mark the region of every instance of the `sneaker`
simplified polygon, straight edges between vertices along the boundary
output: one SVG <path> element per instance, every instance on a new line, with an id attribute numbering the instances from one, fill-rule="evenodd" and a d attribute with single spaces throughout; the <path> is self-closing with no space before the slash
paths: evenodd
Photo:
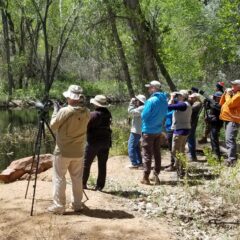
<path id="1" fill-rule="evenodd" d="M 138 169 L 139 165 L 129 165 L 128 167 L 131 169 Z"/>
<path id="2" fill-rule="evenodd" d="M 86 207 L 84 203 L 80 203 L 82 204 L 79 206 L 74 206 L 74 205 L 72 202 L 69 207 L 71 209 L 75 212 L 80 212 Z"/>
<path id="3" fill-rule="evenodd" d="M 56 214 L 63 215 L 65 211 L 65 208 L 63 207 L 57 207 L 57 206 L 53 204 L 53 206 L 52 204 L 49 208 L 48 206 L 48 212 L 50 212 Z"/>
<path id="4" fill-rule="evenodd" d="M 143 165 L 139 165 L 137 169 L 140 170 L 144 170 L 144 169 Z"/>
<path id="5" fill-rule="evenodd" d="M 143 184 L 147 185 L 151 185 L 151 184 L 148 177 L 144 176 L 142 180 L 140 182 Z"/>

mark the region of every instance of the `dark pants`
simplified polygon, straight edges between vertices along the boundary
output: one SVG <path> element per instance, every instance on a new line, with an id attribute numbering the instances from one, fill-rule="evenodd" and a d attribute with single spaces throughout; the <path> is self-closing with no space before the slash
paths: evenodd
<path id="1" fill-rule="evenodd" d="M 196 151 L 196 126 L 193 126 L 191 129 L 190 133 L 187 140 L 188 144 L 189 151 L 190 157 L 191 159 L 195 159 L 197 158 Z"/>
<path id="2" fill-rule="evenodd" d="M 150 176 L 149 175 L 151 171 L 152 156 L 154 156 L 155 161 L 154 170 L 154 174 L 158 175 L 160 173 L 161 163 L 160 143 L 160 139 L 161 134 L 143 134 L 142 137 L 142 154 L 143 160 L 144 174 L 148 176 Z"/>
<path id="3" fill-rule="evenodd" d="M 213 151 L 216 155 L 219 160 L 220 160 L 221 156 L 219 144 L 219 135 L 221 127 L 213 125 L 212 123 L 211 125 L 210 136 L 211 142 L 211 146 Z"/>
<path id="4" fill-rule="evenodd" d="M 175 161 L 172 155 L 172 144 L 173 134 L 173 130 L 169 131 L 167 131 L 167 136 L 168 144 L 168 148 L 170 152 L 171 156 L 171 165 L 173 166 Z"/>
<path id="5" fill-rule="evenodd" d="M 105 185 L 106 175 L 106 164 L 108 159 L 109 151 L 109 147 L 105 147 L 107 146 L 104 144 L 99 144 L 89 145 L 89 143 L 86 147 L 85 152 L 84 162 L 83 173 L 83 185 L 86 185 L 89 177 L 90 171 L 91 166 L 94 159 L 97 155 L 98 161 L 98 174 L 96 186 L 97 187 L 102 189 Z"/>

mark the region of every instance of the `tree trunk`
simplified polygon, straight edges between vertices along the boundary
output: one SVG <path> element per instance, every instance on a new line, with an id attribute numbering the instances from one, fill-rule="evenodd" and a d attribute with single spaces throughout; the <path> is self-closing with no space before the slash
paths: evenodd
<path id="1" fill-rule="evenodd" d="M 134 96 L 134 92 L 132 84 L 132 81 L 130 76 L 129 69 L 122 42 L 119 36 L 117 28 L 116 23 L 115 15 L 108 1 L 109 0 L 105 0 L 105 5 L 106 3 L 108 13 L 110 20 L 111 27 L 113 36 L 116 43 L 118 53 L 122 67 L 124 75 L 125 80 L 128 88 L 128 90 L 130 97 L 132 97 Z"/>
<path id="2" fill-rule="evenodd" d="M 137 40 L 138 40 L 139 48 L 141 52 L 140 54 L 143 58 L 144 67 L 141 69 L 145 69 L 146 75 L 148 81 L 155 80 L 159 79 L 157 72 L 157 68 L 156 63 L 158 64 L 160 70 L 171 90 L 175 90 L 176 88 L 159 54 L 157 53 L 153 38 L 153 31 L 150 26 L 150 24 L 146 21 L 145 17 L 142 12 L 140 5 L 139 0 L 122 0 L 127 9 L 129 13 L 129 25 Z"/>
<path id="3" fill-rule="evenodd" d="M 147 81 L 156 80 L 160 79 L 158 77 L 156 65 L 153 52 L 152 49 L 153 49 L 151 45 L 151 40 L 149 37 L 149 30 L 146 26 L 146 23 L 143 16 L 142 17 L 142 12 L 138 0 L 123 0 L 125 6 L 129 13 L 129 20 L 128 18 L 129 25 L 134 35 L 134 36 L 137 40 L 139 47 L 139 51 L 141 51 L 141 55 L 143 59 L 139 60 L 143 62 L 146 73 Z"/>
<path id="4" fill-rule="evenodd" d="M 8 20 L 6 12 L 3 8 L 1 11 L 2 15 L 3 32 L 4 42 L 5 54 L 7 66 L 8 85 L 8 92 L 9 98 L 10 100 L 12 96 L 13 82 L 13 77 L 11 64 L 10 59 L 10 48 L 9 35 L 9 31 Z"/>
<path id="5" fill-rule="evenodd" d="M 9 33 L 9 40 L 11 43 L 12 55 L 14 55 L 15 56 L 17 52 L 16 47 L 15 31 L 14 23 L 13 22 L 11 16 L 7 11 L 6 13 L 8 21 L 9 29 L 10 30 Z"/>

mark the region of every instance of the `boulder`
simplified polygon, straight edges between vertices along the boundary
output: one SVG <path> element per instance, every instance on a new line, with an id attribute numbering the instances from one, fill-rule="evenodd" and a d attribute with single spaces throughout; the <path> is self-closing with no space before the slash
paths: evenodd
<path id="1" fill-rule="evenodd" d="M 7 168 L 0 173 L 0 181 L 6 183 L 12 182 L 22 178 L 23 174 L 27 179 L 30 173 L 31 167 L 31 165 L 33 160 L 33 156 L 29 156 L 31 157 L 27 157 L 17 160 L 13 161 Z M 52 154 L 42 154 L 44 155 L 40 155 L 39 165 L 38 169 L 38 173 L 39 173 L 43 172 L 52 167 Z M 35 173 L 36 167 L 36 161 L 34 161 L 32 174 L 33 173 Z"/>

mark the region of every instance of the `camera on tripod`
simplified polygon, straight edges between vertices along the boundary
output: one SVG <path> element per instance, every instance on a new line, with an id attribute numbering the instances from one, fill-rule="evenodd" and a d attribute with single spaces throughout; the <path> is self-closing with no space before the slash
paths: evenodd
<path id="1" fill-rule="evenodd" d="M 35 102 L 35 107 L 39 110 L 44 112 L 48 112 L 50 108 L 54 105 L 54 102 L 51 100 L 49 99 L 44 102 L 44 103 L 40 101 Z"/>

